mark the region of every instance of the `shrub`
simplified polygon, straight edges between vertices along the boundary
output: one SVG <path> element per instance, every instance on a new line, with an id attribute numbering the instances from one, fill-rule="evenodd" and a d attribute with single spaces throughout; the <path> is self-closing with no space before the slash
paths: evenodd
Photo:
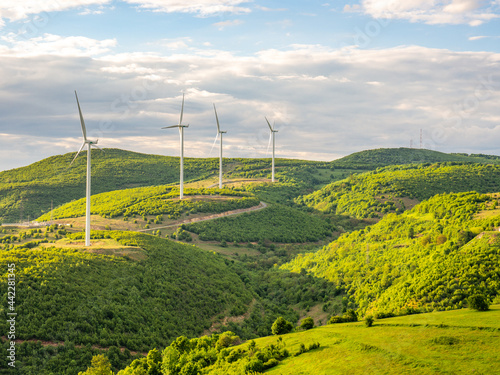
<path id="1" fill-rule="evenodd" d="M 284 334 L 288 333 L 293 329 L 293 325 L 282 317 L 281 316 L 276 319 L 271 328 L 273 334 L 276 335 Z"/>
<path id="2" fill-rule="evenodd" d="M 315 325 L 314 322 L 313 318 L 309 317 L 307 317 L 303 319 L 300 325 L 300 328 L 304 330 L 308 330 L 314 328 Z"/>
<path id="3" fill-rule="evenodd" d="M 369 315 L 365 317 L 365 323 L 366 327 L 371 327 L 373 325 L 374 319 L 371 315 Z"/>
<path id="4" fill-rule="evenodd" d="M 473 295 L 468 298 L 468 302 L 469 308 L 479 311 L 485 311 L 489 310 L 489 303 L 485 296 L 483 295 L 475 294 L 477 295 Z"/>

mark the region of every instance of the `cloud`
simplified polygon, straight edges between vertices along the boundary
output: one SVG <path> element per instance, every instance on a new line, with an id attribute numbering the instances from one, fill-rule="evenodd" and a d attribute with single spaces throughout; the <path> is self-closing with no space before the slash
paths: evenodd
<path id="1" fill-rule="evenodd" d="M 16 34 L 11 33 L 6 36 L 0 38 L 0 39 L 11 45 L 9 54 L 20 56 L 54 55 L 65 56 L 94 56 L 108 52 L 117 43 L 116 39 L 97 40 L 85 37 L 66 37 L 50 34 L 45 34 L 42 36 L 26 40 L 18 37 Z"/>
<path id="2" fill-rule="evenodd" d="M 243 24 L 243 21 L 239 20 L 227 20 L 229 21 L 225 21 L 214 23 L 214 27 L 215 26 L 221 31 L 225 29 L 226 27 L 230 27 L 237 26 Z"/>
<path id="3" fill-rule="evenodd" d="M 468 24 L 471 26 L 477 26 L 483 23 L 500 17 L 500 9 L 498 3 L 481 0 L 408 0 L 403 2 L 396 0 L 362 0 L 361 4 L 365 13 L 370 15 L 375 18 L 396 19 L 406 19 L 412 22 L 422 22 L 430 24 Z M 353 10 L 348 7 L 348 11 Z"/>
<path id="4" fill-rule="evenodd" d="M 239 6 L 242 4 L 252 2 L 247 0 L 195 0 L 191 1 L 173 0 L 123 0 L 127 3 L 137 5 L 141 8 L 158 12 L 163 12 L 172 13 L 176 12 L 187 13 L 193 13 L 203 17 L 211 16 L 222 13 L 229 13 L 238 14 L 251 12 L 250 8 Z"/>
<path id="5" fill-rule="evenodd" d="M 27 18 L 31 15 L 60 11 L 81 7 L 86 7 L 94 5 L 102 5 L 110 3 L 112 0 L 46 0 L 42 1 L 38 0 L 3 0 L 0 4 L 0 19 L 8 19 L 11 21 L 21 20 Z"/>
<path id="6" fill-rule="evenodd" d="M 372 50 L 354 48 L 336 49 L 321 45 L 297 44 L 279 49 L 267 49 L 251 54 L 233 53 L 208 46 L 200 49 L 184 48 L 163 54 L 158 52 L 115 53 L 115 40 L 96 40 L 80 37 L 66 38 L 47 34 L 24 43 L 13 39 L 0 44 L 0 134 L 0 150 L 23 150 L 20 159 L 0 158 L 0 170 L 36 161 L 48 155 L 74 151 L 73 146 L 78 147 L 81 137 L 77 110 L 73 91 L 77 89 L 90 138 L 99 138 L 101 147 L 119 147 L 141 152 L 178 155 L 178 136 L 160 128 L 178 122 L 182 93 L 186 96 L 184 120 L 191 125 L 186 131 L 186 156 L 208 157 L 216 131 L 212 103 L 216 104 L 220 122 L 228 133 L 225 139 L 227 157 L 265 157 L 270 133 L 263 116 L 276 123 L 278 157 L 331 159 L 364 149 L 409 146 L 410 139 L 417 140 L 422 129 L 427 147 L 448 152 L 483 152 L 497 149 L 500 90 L 500 54 L 491 52 L 458 52 L 414 46 Z M 58 140 L 49 147 L 39 142 L 43 137 L 48 143 L 52 139 Z M 65 45 L 65 53 L 56 52 Z"/>
<path id="7" fill-rule="evenodd" d="M 471 36 L 473 37 L 469 37 L 468 40 L 472 41 L 484 39 L 499 39 L 500 37 L 500 36 Z"/>

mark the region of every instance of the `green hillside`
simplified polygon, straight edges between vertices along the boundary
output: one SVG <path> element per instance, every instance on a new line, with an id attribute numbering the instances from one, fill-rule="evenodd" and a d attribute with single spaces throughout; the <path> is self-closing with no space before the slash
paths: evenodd
<path id="1" fill-rule="evenodd" d="M 199 235 L 200 240 L 224 241 L 237 242 L 248 242 L 269 241 L 281 243 L 314 242 L 323 239 L 332 234 L 332 226 L 322 219 L 318 217 L 310 215 L 296 209 L 276 204 L 256 212 L 246 213 L 233 217 L 227 217 L 216 220 L 208 221 L 185 225 L 185 229 Z"/>
<path id="2" fill-rule="evenodd" d="M 55 207 L 73 200 L 85 197 L 86 165 L 86 155 L 81 156 L 69 167 L 75 153 L 69 153 L 64 155 L 54 156 L 25 167 L 2 172 L 0 172 L 0 220 L 4 222 L 17 222 L 22 217 L 25 221 L 29 215 L 33 219 L 50 210 L 51 204 Z M 160 185 L 178 183 L 179 179 L 179 167 L 178 158 L 155 155 L 149 155 L 115 149 L 105 149 L 105 153 L 98 150 L 92 150 L 92 193 L 94 194 L 121 189 L 142 186 Z M 197 159 L 185 158 L 185 165 L 186 180 L 205 177 L 217 170 L 218 166 L 216 159 Z"/>
<path id="3" fill-rule="evenodd" d="M 86 165 L 86 155 L 82 155 L 69 167 L 75 152 L 51 157 L 21 168 L 0 172 L 0 222 L 17 222 L 21 219 L 37 218 L 52 208 L 85 197 Z M 105 149 L 105 153 L 98 150 L 92 150 L 92 195 L 96 194 L 130 188 L 175 184 L 179 183 L 179 158 L 144 154 L 116 149 Z M 283 183 L 282 190 L 289 189 L 289 194 L 270 194 L 274 199 L 285 202 L 305 193 L 304 189 L 311 188 L 316 184 L 323 184 L 331 181 L 328 163 L 285 159 L 277 159 L 276 164 L 278 179 Z M 257 183 L 266 181 L 271 175 L 271 159 L 224 159 L 225 169 L 225 179 L 249 179 Z M 198 181 L 217 176 L 219 167 L 217 158 L 185 158 L 184 162 L 185 182 Z M 259 190 L 270 197 L 266 188 Z M 334 175 L 334 179 L 346 177 Z"/>
<path id="4" fill-rule="evenodd" d="M 332 183 L 313 193 L 296 199 L 297 203 L 325 212 L 353 216 L 359 218 L 378 218 L 389 212 L 399 212 L 416 203 L 441 193 L 452 192 L 476 191 L 481 193 L 494 192 L 500 189 L 500 165 L 443 163 L 427 164 L 383 167 L 376 170 L 356 175 L 344 180 Z"/>
<path id="5" fill-rule="evenodd" d="M 278 374 L 420 374 L 495 374 L 500 364 L 498 353 L 498 333 L 500 329 L 500 305 L 495 305 L 487 312 L 477 312 L 466 309 L 447 312 L 423 314 L 375 321 L 374 325 L 367 327 L 362 323 L 334 324 L 283 335 L 260 338 L 241 344 L 239 338 L 231 332 L 191 339 L 180 337 L 163 350 L 149 351 L 147 358 L 135 360 L 131 365 L 117 373 L 117 375 L 159 374 L 209 374 L 213 375 Z M 94 357 L 94 365 L 80 375 L 95 374 L 109 366 L 106 357 Z"/>
<path id="6" fill-rule="evenodd" d="M 500 163 L 500 157 L 480 154 L 448 154 L 432 150 L 409 148 L 382 148 L 357 152 L 332 162 L 331 164 L 338 167 L 357 169 L 363 169 L 370 170 L 385 166 L 393 165 L 416 164 L 428 163 L 447 162 L 476 163 Z"/>
<path id="7" fill-rule="evenodd" d="M 127 246 L 128 250 L 120 255 L 104 255 L 98 244 L 89 251 L 73 248 L 41 247 L 18 246 L 0 252 L 0 263 L 3 274 L 0 280 L 2 293 L 1 314 L 5 315 L 7 304 L 6 272 L 8 263 L 16 263 L 16 309 L 19 313 L 16 324 L 16 336 L 21 339 L 34 339 L 63 342 L 68 341 L 75 344 L 125 347 L 131 350 L 143 350 L 168 344 L 173 339 L 181 334 L 195 336 L 209 328 L 217 315 L 230 316 L 245 313 L 253 297 L 236 273 L 230 270 L 220 256 L 200 250 L 194 247 L 142 234 L 127 232 L 95 232 L 92 236 L 117 241 L 115 254 L 120 253 L 123 246 Z M 7 332 L 5 318 L 0 324 L 1 332 Z M 76 236 L 71 243 L 79 243 Z"/>
<path id="8" fill-rule="evenodd" d="M 331 162 L 320 162 L 284 159 L 276 159 L 276 174 L 280 184 L 278 192 L 275 186 L 249 188 L 263 200 L 286 204 L 298 196 L 308 193 L 325 184 L 348 177 L 350 173 L 370 170 L 389 165 L 428 162 L 432 163 L 445 161 L 464 162 L 497 163 L 498 157 L 484 155 L 470 156 L 440 153 L 435 151 L 399 148 L 362 151 Z M 51 205 L 55 207 L 85 197 L 86 155 L 82 155 L 69 167 L 75 152 L 51 157 L 21 168 L 0 172 L 0 221 L 11 222 L 36 218 L 49 211 Z M 128 188 L 174 184 L 179 183 L 179 158 L 151 155 L 116 149 L 105 149 L 105 153 L 98 150 L 92 150 L 92 193 L 95 194 Z M 225 178 L 258 180 L 270 178 L 271 169 L 270 159 L 225 159 Z M 218 158 L 185 158 L 185 181 L 194 181 L 217 175 L 218 165 Z"/>
<path id="9" fill-rule="evenodd" d="M 91 213 L 106 218 L 122 217 L 126 218 L 138 216 L 165 215 L 170 219 L 178 219 L 182 214 L 199 212 L 208 213 L 216 213 L 255 206 L 259 204 L 259 200 L 255 197 L 243 192 L 236 192 L 230 189 L 185 189 L 185 199 L 178 200 L 179 190 L 168 186 L 155 186 L 120 190 L 92 195 L 91 200 Z M 85 206 L 86 198 L 60 206 L 51 212 L 41 216 L 37 221 L 47 221 L 51 219 L 58 219 L 85 216 Z"/>
<path id="10" fill-rule="evenodd" d="M 403 314 L 414 311 L 427 311 L 462 307 L 465 299 L 476 292 L 493 298 L 500 293 L 500 237 L 498 231 L 492 231 L 500 225 L 500 213 L 497 209 L 498 198 L 473 192 L 437 195 L 400 215 L 388 214 L 378 223 L 363 230 L 345 234 L 318 252 L 300 255 L 282 268 L 295 272 L 307 271 L 316 276 L 324 278 L 345 290 L 354 306 L 363 314 L 368 312 L 381 314 L 392 313 Z"/>

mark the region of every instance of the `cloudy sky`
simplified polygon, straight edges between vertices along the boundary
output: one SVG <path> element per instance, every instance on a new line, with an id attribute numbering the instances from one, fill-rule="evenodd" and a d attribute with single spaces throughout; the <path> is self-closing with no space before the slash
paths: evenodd
<path id="1" fill-rule="evenodd" d="M 77 151 L 82 141 L 74 90 L 77 90 L 90 138 L 99 138 L 99 145 L 149 153 L 177 156 L 179 151 L 177 130 L 160 128 L 178 123 L 182 97 L 185 92 L 184 122 L 191 125 L 185 132 L 185 156 L 198 157 L 216 156 L 216 149 L 211 150 L 216 131 L 212 102 L 216 105 L 222 129 L 229 131 L 225 137 L 225 155 L 229 157 L 266 157 L 268 150 L 269 131 L 264 116 L 276 125 L 277 156 L 282 157 L 321 160 L 330 160 L 366 149 L 386 147 L 420 147 L 420 132 L 425 148 L 448 152 L 500 154 L 500 0 L 357 0 L 353 1 L 213 0 L 2 0 L 0 4 L 0 170 L 20 167 L 52 155 Z"/>

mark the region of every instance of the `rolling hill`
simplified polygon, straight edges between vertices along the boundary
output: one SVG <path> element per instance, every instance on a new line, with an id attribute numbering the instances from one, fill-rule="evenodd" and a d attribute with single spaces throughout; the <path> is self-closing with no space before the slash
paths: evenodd
<path id="1" fill-rule="evenodd" d="M 384 341 L 369 342 L 352 333 L 365 328 L 346 325 L 350 338 L 326 326 L 310 332 L 324 332 L 318 336 L 343 337 L 341 341 L 306 339 L 308 332 L 300 332 L 286 344 L 273 338 L 262 339 L 250 352 L 245 345 L 232 349 L 238 338 L 249 339 L 270 335 L 272 322 L 280 315 L 294 324 L 308 315 L 319 324 L 350 309 L 380 317 L 465 307 L 467 296 L 478 293 L 498 302 L 500 286 L 500 217 L 499 200 L 500 176 L 499 157 L 483 155 L 445 154 L 433 151 L 400 148 L 363 151 L 332 162 L 319 162 L 277 159 L 277 184 L 269 183 L 270 159 L 225 159 L 225 189 L 214 189 L 218 168 L 217 159 L 186 159 L 188 186 L 185 200 L 177 199 L 178 159 L 113 150 L 95 154 L 93 164 L 92 222 L 109 230 L 92 232 L 94 246 L 84 250 L 79 230 L 84 209 L 85 158 L 66 169 L 74 153 L 46 159 L 27 167 L 0 173 L 0 220 L 18 220 L 21 214 L 42 220 L 56 219 L 60 222 L 43 230 L 0 226 L 0 264 L 16 262 L 18 295 L 15 302 L 22 313 L 18 323 L 19 351 L 23 354 L 22 371 L 27 374 L 74 374 L 88 367 L 93 354 L 104 353 L 115 371 L 126 366 L 139 352 L 170 345 L 169 356 L 172 366 L 183 357 L 182 367 L 198 354 L 185 351 L 191 348 L 203 349 L 214 372 L 239 373 L 252 370 L 289 373 L 291 366 L 301 369 L 310 364 L 308 357 L 317 362 L 318 373 L 333 371 L 319 354 L 358 357 L 365 355 L 367 368 L 379 362 L 381 374 L 387 365 L 402 370 L 417 368 L 430 373 L 436 368 L 448 370 L 417 356 L 399 356 Z M 154 351 L 125 370 L 122 375 L 142 373 L 159 360 L 165 362 L 165 352 Z M 258 211 L 189 224 L 184 220 L 256 206 L 262 201 Z M 382 320 L 373 327 L 379 335 L 395 338 Z M 468 340 L 451 343 L 468 348 Z M 149 230 L 154 236 L 129 231 Z M 184 372 L 197 373 L 195 364 Z M 56 209 L 48 213 L 52 201 Z M 111 231 L 119 227 L 129 232 Z M 219 334 L 228 329 L 235 334 Z M 307 345 L 301 348 L 299 338 Z"/>
<path id="2" fill-rule="evenodd" d="M 500 166 L 489 164 L 466 164 L 451 162 L 441 163 L 408 165 L 379 168 L 377 170 L 356 175 L 340 181 L 332 183 L 308 195 L 298 197 L 295 201 L 299 204 L 325 212 L 353 216 L 359 218 L 378 218 L 389 212 L 401 212 L 419 202 L 441 193 L 475 191 L 483 193 L 494 192 L 500 189 Z"/>
<path id="3" fill-rule="evenodd" d="M 16 309 L 19 313 L 16 323 L 16 334 L 19 339 L 34 339 L 47 341 L 70 342 L 81 345 L 90 345 L 126 347 L 130 350 L 145 350 L 167 344 L 182 333 L 196 336 L 209 328 L 218 314 L 225 316 L 239 315 L 246 312 L 253 296 L 236 273 L 231 270 L 220 256 L 200 250 L 194 247 L 139 233 L 106 231 L 92 233 L 96 244 L 89 250 L 83 249 L 77 235 L 70 236 L 70 241 L 59 245 L 47 243 L 45 247 L 18 246 L 6 251 L 0 251 L 0 262 L 2 269 L 7 269 L 7 264 L 16 263 Z M 2 314 L 5 314 L 7 297 L 6 278 L 1 278 Z M 0 322 L 1 332 L 7 332 L 6 321 Z M 103 246 L 100 242 L 111 241 L 114 245 Z"/>
<path id="4" fill-rule="evenodd" d="M 278 191 L 272 187 L 264 188 L 252 186 L 249 190 L 264 200 L 280 203 L 288 203 L 298 196 L 314 190 L 330 182 L 348 177 L 350 173 L 356 173 L 394 164 L 429 163 L 448 161 L 458 162 L 499 163 L 498 157 L 484 155 L 470 156 L 440 153 L 435 151 L 399 148 L 370 150 L 353 154 L 331 162 L 320 162 L 284 159 L 276 159 L 277 178 L 280 183 Z M 48 158 L 24 167 L 0 172 L 0 222 L 17 222 L 29 218 L 34 219 L 52 208 L 85 197 L 85 176 L 86 160 L 85 156 L 79 157 L 69 169 L 69 164 L 76 153 L 69 153 Z M 105 153 L 94 149 L 92 156 L 92 193 L 95 194 L 129 188 L 163 185 L 178 184 L 179 158 L 151 155 L 116 149 L 105 149 Z M 236 159 L 224 159 L 226 167 L 225 178 L 254 180 L 270 178 L 270 159 Z M 185 158 L 185 181 L 195 181 L 218 175 L 218 158 Z"/>
<path id="5" fill-rule="evenodd" d="M 308 272 L 317 277 L 325 278 L 346 291 L 353 307 L 357 307 L 358 313 L 403 314 L 419 311 L 441 310 L 462 307 L 465 299 L 473 294 L 480 293 L 492 299 L 500 294 L 500 236 L 497 229 L 500 225 L 500 213 L 497 209 L 498 196 L 470 192 L 437 195 L 399 215 L 388 214 L 376 224 L 359 231 L 345 234 L 318 252 L 300 255 L 282 267 L 293 272 Z"/>

